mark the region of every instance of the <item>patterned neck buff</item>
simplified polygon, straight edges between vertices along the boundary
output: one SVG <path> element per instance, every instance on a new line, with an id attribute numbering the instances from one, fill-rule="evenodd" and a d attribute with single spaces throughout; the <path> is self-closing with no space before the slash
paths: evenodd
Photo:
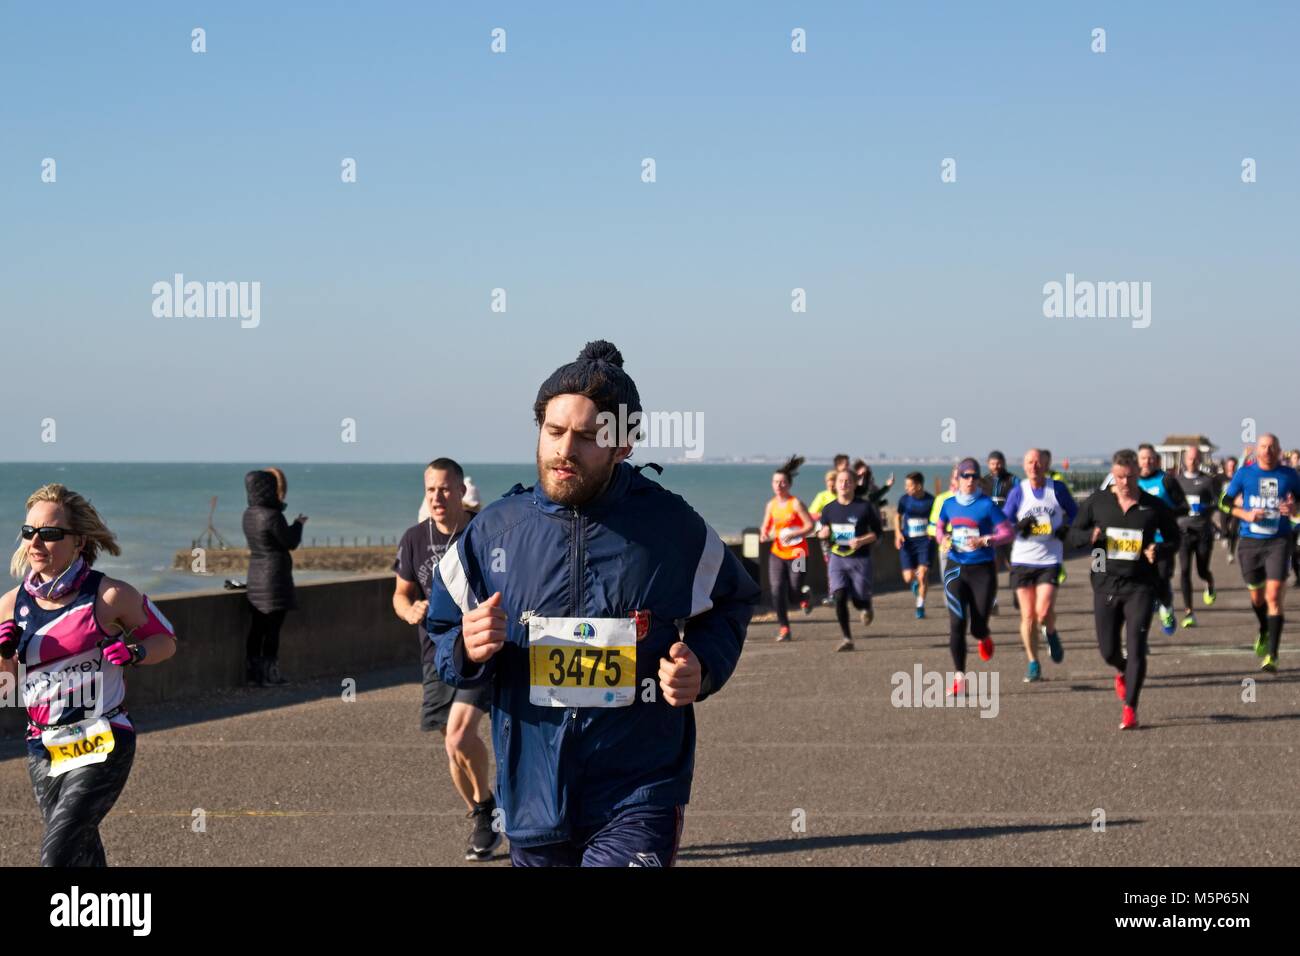
<path id="1" fill-rule="evenodd" d="M 80 555 L 66 569 L 52 580 L 44 582 L 36 582 L 36 571 L 30 571 L 24 581 L 24 588 L 31 597 L 47 600 L 57 600 L 79 588 L 91 570 Z"/>

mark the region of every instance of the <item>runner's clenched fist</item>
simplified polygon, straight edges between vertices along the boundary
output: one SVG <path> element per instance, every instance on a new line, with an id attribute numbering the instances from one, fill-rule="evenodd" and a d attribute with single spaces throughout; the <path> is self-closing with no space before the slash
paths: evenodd
<path id="1" fill-rule="evenodd" d="M 507 635 L 505 610 L 501 606 L 501 592 L 495 592 L 486 601 L 462 616 L 462 635 L 466 656 L 475 663 L 483 663 L 496 654 L 504 644 Z"/>
<path id="2" fill-rule="evenodd" d="M 698 658 L 684 642 L 678 641 L 670 647 L 668 657 L 662 659 L 658 675 L 665 701 L 675 707 L 684 706 L 694 702 L 700 692 L 702 680 L 702 669 Z"/>

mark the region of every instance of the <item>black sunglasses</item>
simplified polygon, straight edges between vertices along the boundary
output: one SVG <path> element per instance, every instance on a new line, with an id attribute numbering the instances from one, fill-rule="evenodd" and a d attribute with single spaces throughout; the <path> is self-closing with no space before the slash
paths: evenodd
<path id="1" fill-rule="evenodd" d="M 965 473 L 960 473 L 959 477 L 963 479 L 978 479 L 980 474 L 973 472 L 967 472 Z"/>
<path id="2" fill-rule="evenodd" d="M 53 526 L 37 528 L 25 524 L 21 529 L 21 536 L 23 540 L 30 540 L 39 535 L 43 542 L 57 542 L 63 540 L 64 536 L 76 534 L 72 530 Z"/>

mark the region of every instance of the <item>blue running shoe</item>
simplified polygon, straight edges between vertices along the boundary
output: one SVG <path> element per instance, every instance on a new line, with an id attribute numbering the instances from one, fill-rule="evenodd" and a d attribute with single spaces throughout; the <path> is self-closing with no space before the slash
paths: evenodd
<path id="1" fill-rule="evenodd" d="M 924 606 L 918 606 L 915 610 L 915 619 L 925 619 L 925 610 Z"/>
<path id="2" fill-rule="evenodd" d="M 1174 615 L 1171 609 L 1160 606 L 1158 612 L 1161 622 L 1163 632 L 1166 636 L 1174 634 L 1176 629 L 1176 623 Z"/>
<path id="3" fill-rule="evenodd" d="M 1025 683 L 1038 682 L 1041 678 L 1041 668 L 1038 661 L 1029 661 L 1027 667 L 1027 671 L 1024 680 Z"/>
<path id="4" fill-rule="evenodd" d="M 911 584 L 911 590 L 914 596 L 918 594 L 919 588 L 919 582 L 914 579 Z"/>

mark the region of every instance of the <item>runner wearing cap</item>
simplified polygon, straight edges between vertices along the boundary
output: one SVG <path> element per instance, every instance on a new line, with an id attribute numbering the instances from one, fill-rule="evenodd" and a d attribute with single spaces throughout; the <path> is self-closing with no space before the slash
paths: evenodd
<path id="1" fill-rule="evenodd" d="M 944 594 L 950 617 L 950 651 L 957 672 L 950 694 L 960 696 L 964 691 L 967 626 L 977 640 L 980 659 L 988 662 L 995 651 L 988 622 L 997 587 L 994 547 L 1012 539 L 1015 530 L 1005 515 L 979 487 L 979 468 L 976 459 L 966 457 L 957 467 L 958 489 L 940 508 L 936 530 L 940 550 L 949 550 L 949 564 L 944 574 Z"/>
<path id="2" fill-rule="evenodd" d="M 695 705 L 722 689 L 738 662 L 759 589 L 739 560 L 690 506 L 627 463 L 638 429 L 620 427 L 642 413 L 640 397 L 617 349 L 608 342 L 594 342 L 545 380 L 536 397 L 538 483 L 530 489 L 518 485 L 475 517 L 435 569 L 427 621 L 441 677 L 453 686 L 491 685 L 498 802 L 514 865 L 669 866 L 675 858 L 695 768 Z M 610 440 L 605 426 L 611 417 L 620 420 L 619 438 Z"/>

